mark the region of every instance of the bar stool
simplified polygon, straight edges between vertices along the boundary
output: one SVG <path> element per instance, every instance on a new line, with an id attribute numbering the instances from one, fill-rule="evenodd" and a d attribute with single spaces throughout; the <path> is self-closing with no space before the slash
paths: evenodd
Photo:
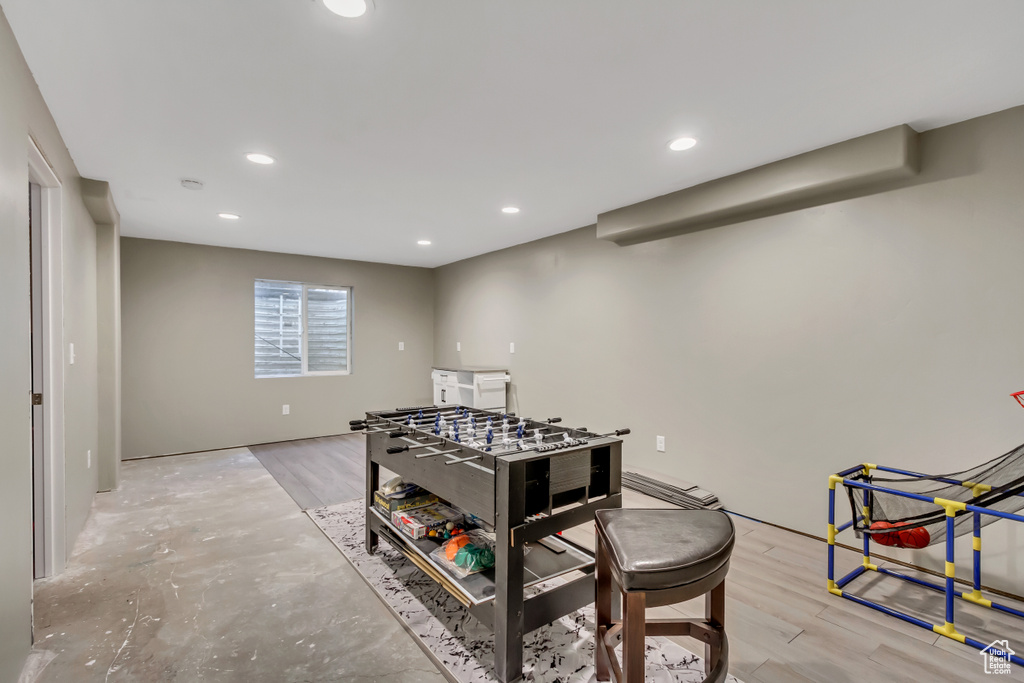
<path id="1" fill-rule="evenodd" d="M 596 512 L 596 605 L 597 609 L 596 676 L 598 681 L 608 681 L 611 674 L 618 683 L 643 683 L 645 674 L 645 636 L 682 635 L 696 638 L 705 643 L 705 683 L 723 683 L 728 673 L 728 643 L 725 630 L 725 580 L 735 539 L 735 530 L 729 515 L 719 511 L 670 509 L 660 510 L 630 509 L 608 509 Z M 647 620 L 644 609 L 687 601 L 704 594 L 706 598 L 706 619 Z M 623 602 L 623 617 L 621 621 L 612 620 L 613 583 L 619 587 Z M 620 641 L 623 645 L 621 670 L 614 650 Z"/>

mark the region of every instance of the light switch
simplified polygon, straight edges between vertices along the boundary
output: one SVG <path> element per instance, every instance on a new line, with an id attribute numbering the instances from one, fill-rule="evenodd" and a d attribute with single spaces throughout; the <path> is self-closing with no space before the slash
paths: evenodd
<path id="1" fill-rule="evenodd" d="M 405 347 L 404 342 L 399 342 L 398 345 L 398 350 L 400 351 L 404 351 L 405 349 Z"/>
<path id="2" fill-rule="evenodd" d="M 461 342 L 457 342 L 456 344 L 456 348 L 457 352 L 461 351 Z"/>
<path id="3" fill-rule="evenodd" d="M 290 405 L 288 404 L 283 404 L 282 407 L 282 415 L 289 415 L 290 413 Z"/>
<path id="4" fill-rule="evenodd" d="M 73 365 L 75 362 L 75 352 L 74 343 L 69 343 L 69 364 Z"/>
<path id="5" fill-rule="evenodd" d="M 91 449 L 87 451 L 87 468 L 91 468 Z"/>
<path id="6" fill-rule="evenodd" d="M 509 349 L 510 347 L 510 353 L 513 354 L 515 353 L 515 346 L 514 342 L 510 342 Z"/>
<path id="7" fill-rule="evenodd" d="M 656 436 L 656 448 L 658 452 L 665 452 L 666 449 L 665 444 L 665 436 Z"/>

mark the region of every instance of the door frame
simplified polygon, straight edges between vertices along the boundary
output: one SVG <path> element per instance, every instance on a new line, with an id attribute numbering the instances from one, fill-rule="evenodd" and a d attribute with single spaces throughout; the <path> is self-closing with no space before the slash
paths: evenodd
<path id="1" fill-rule="evenodd" d="M 30 135 L 28 142 L 28 180 L 40 186 L 40 202 L 42 274 L 43 389 L 44 454 L 43 458 L 45 501 L 43 525 L 45 542 L 43 576 L 51 576 L 63 572 L 66 562 L 65 467 L 64 376 L 65 369 L 64 350 L 62 194 L 61 182 Z"/>

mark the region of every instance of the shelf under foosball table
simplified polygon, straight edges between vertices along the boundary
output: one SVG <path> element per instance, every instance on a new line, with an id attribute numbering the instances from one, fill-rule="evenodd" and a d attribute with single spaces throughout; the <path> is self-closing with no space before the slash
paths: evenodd
<path id="1" fill-rule="evenodd" d="M 374 508 L 370 510 L 373 530 L 393 547 L 405 556 L 464 605 L 476 607 L 494 600 L 496 591 L 495 568 L 489 569 L 460 578 L 438 562 L 430 554 L 444 542 L 435 538 L 414 539 L 398 530 L 379 509 Z M 524 588 L 530 588 L 547 581 L 567 575 L 575 571 L 591 572 L 594 562 L 593 554 L 568 540 L 555 536 L 546 538 L 544 543 L 530 543 L 524 558 Z M 558 548 L 561 552 L 555 551 L 552 547 Z"/>

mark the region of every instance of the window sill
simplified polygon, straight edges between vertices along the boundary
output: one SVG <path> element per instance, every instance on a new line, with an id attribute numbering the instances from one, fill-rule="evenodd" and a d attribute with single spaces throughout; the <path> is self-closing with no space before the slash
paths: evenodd
<path id="1" fill-rule="evenodd" d="M 267 375 L 255 377 L 253 378 L 258 380 L 265 379 L 300 378 L 313 377 L 346 376 L 352 375 L 352 371 L 335 371 L 331 372 L 318 372 L 302 374 L 274 375 Z"/>

